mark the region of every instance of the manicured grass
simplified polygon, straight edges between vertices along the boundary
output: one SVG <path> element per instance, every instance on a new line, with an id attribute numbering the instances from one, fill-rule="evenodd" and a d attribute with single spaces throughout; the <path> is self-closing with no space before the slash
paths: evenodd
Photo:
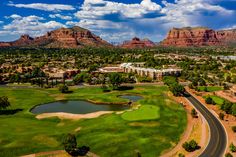
<path id="1" fill-rule="evenodd" d="M 198 88 L 200 91 L 204 91 L 205 89 L 205 87 L 207 88 L 207 92 L 212 92 L 216 91 L 223 90 L 223 88 L 219 86 L 204 86 L 200 86 Z"/>
<path id="2" fill-rule="evenodd" d="M 138 109 L 133 111 L 124 112 L 126 113 L 122 114 L 122 118 L 125 120 L 132 121 L 149 120 L 158 119 L 160 117 L 159 110 L 160 110 L 159 107 L 151 105 L 144 105 L 146 106 L 142 106 Z"/>
<path id="3" fill-rule="evenodd" d="M 175 102 L 166 95 L 169 89 L 165 86 L 139 86 L 131 90 L 123 91 L 114 91 L 107 93 L 103 93 L 101 88 L 73 88 L 71 94 L 63 94 L 59 93 L 58 89 L 32 89 L 10 88 L 0 88 L 0 96 L 8 96 L 12 105 L 11 109 L 22 109 L 24 110 L 13 115 L 0 115 L 0 156 L 11 157 L 34 153 L 44 151 L 63 149 L 61 142 L 63 136 L 68 133 L 74 133 L 76 134 L 79 145 L 86 145 L 90 147 L 91 151 L 103 157 L 113 156 L 120 157 L 125 157 L 136 156 L 135 152 L 139 151 L 142 156 L 148 157 L 159 156 L 164 150 L 168 149 L 178 142 L 182 133 L 184 132 L 187 122 L 186 117 L 186 113 L 182 106 Z M 120 114 L 110 114 L 92 119 L 85 119 L 77 121 L 69 120 L 61 120 L 57 118 L 52 118 L 41 120 L 36 119 L 34 115 L 28 111 L 34 106 L 62 99 L 71 100 L 80 99 L 87 100 L 92 100 L 100 102 L 128 102 L 128 100 L 117 97 L 120 95 L 131 94 L 140 95 L 145 99 L 136 102 L 144 112 L 139 117 L 149 117 L 149 120 L 133 121 L 124 120 Z M 154 115 L 159 117 L 150 120 L 153 115 L 153 110 L 145 109 L 151 105 L 156 112 L 159 108 L 159 113 Z M 77 127 L 81 129 L 76 132 Z"/>
<path id="4" fill-rule="evenodd" d="M 222 105 L 224 103 L 224 99 L 217 96 L 210 96 L 217 105 Z"/>

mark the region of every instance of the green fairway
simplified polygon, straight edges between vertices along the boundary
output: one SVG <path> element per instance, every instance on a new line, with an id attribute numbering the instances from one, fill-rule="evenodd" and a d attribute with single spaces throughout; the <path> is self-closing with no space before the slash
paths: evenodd
<path id="1" fill-rule="evenodd" d="M 133 89 L 124 91 L 115 91 L 104 93 L 99 87 L 87 88 L 72 88 L 73 93 L 67 94 L 63 94 L 59 93 L 58 89 L 46 89 L 0 88 L 0 96 L 8 96 L 11 104 L 11 109 L 21 109 L 23 110 L 13 115 L 0 115 L 0 156 L 11 157 L 45 151 L 49 151 L 63 149 L 61 142 L 63 136 L 68 133 L 72 133 L 76 134 L 79 146 L 84 145 L 91 147 L 91 151 L 103 157 L 115 156 L 118 157 L 125 157 L 136 156 L 135 152 L 139 151 L 142 156 L 148 157 L 159 156 L 164 150 L 169 149 L 180 140 L 180 136 L 184 132 L 187 122 L 186 117 L 186 113 L 183 107 L 175 102 L 167 96 L 168 88 L 165 86 L 138 86 Z M 132 111 L 127 111 L 123 114 L 109 114 L 93 119 L 82 119 L 77 121 L 73 120 L 61 120 L 57 118 L 51 118 L 40 120 L 36 119 L 34 114 L 30 113 L 30 109 L 36 105 L 52 102 L 58 100 L 90 100 L 98 102 L 116 102 L 123 103 L 129 100 L 118 97 L 121 95 L 133 95 L 141 95 L 144 98 L 134 103 L 134 106 L 140 105 L 139 109 Z"/>
<path id="2" fill-rule="evenodd" d="M 122 118 L 129 121 L 134 121 L 145 120 L 149 120 L 158 119 L 160 115 L 159 112 L 159 107 L 150 105 L 144 105 L 146 106 L 142 106 L 138 109 L 133 111 L 127 112 L 126 111 L 123 115 L 122 113 Z"/>
<path id="3" fill-rule="evenodd" d="M 214 102 L 218 105 L 222 105 L 224 103 L 224 99 L 220 97 L 212 95 L 208 97 L 211 97 Z M 204 98 L 206 98 L 205 96 Z"/>
<path id="4" fill-rule="evenodd" d="M 207 92 L 213 92 L 221 90 L 223 90 L 223 88 L 219 86 L 200 86 L 197 88 L 201 91 L 205 91 L 205 87 L 207 90 Z"/>

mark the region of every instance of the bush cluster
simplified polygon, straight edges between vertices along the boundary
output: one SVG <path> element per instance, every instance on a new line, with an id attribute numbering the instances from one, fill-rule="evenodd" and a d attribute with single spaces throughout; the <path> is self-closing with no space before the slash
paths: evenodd
<path id="1" fill-rule="evenodd" d="M 191 142 L 185 142 L 182 146 L 186 151 L 191 152 L 192 152 L 200 148 L 200 146 L 198 146 L 197 142 L 194 140 L 189 141 Z"/>

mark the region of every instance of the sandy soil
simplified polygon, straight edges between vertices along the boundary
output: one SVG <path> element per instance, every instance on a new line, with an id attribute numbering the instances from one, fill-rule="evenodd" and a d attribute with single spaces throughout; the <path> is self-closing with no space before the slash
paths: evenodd
<path id="1" fill-rule="evenodd" d="M 220 120 L 224 126 L 227 132 L 228 138 L 228 144 L 226 152 L 230 152 L 229 147 L 230 144 L 233 143 L 236 145 L 236 132 L 235 134 L 232 130 L 232 126 L 236 126 L 236 117 L 232 116 L 234 115 L 229 115 L 225 113 L 225 117 L 223 121 L 221 120 Z M 188 92 L 189 92 L 195 96 L 198 100 L 208 108 L 209 108 L 212 113 L 216 115 L 217 119 L 219 114 L 219 113 L 223 112 L 224 113 L 223 111 L 219 109 L 220 108 L 215 105 L 209 105 L 205 103 L 205 99 L 201 96 L 203 95 L 212 94 L 213 96 L 213 93 L 199 93 L 194 90 L 187 88 Z M 231 155 L 232 154 L 236 157 L 236 153 L 232 153 L 231 151 Z"/>
<path id="2" fill-rule="evenodd" d="M 46 113 L 40 114 L 36 116 L 37 119 L 41 119 L 53 117 L 57 117 L 61 119 L 69 119 L 73 120 L 86 119 L 96 118 L 102 115 L 109 114 L 113 113 L 113 111 L 98 111 L 100 112 L 96 112 L 87 114 L 73 114 L 60 112 L 56 113 Z"/>
<path id="3" fill-rule="evenodd" d="M 197 156 L 203 151 L 206 146 L 208 142 L 208 136 L 209 138 L 208 129 L 207 123 L 206 123 L 204 118 L 200 116 L 197 118 L 192 118 L 191 113 L 192 108 L 193 108 L 190 102 L 188 102 L 188 100 L 182 97 L 172 97 L 174 100 L 180 103 L 182 103 L 187 112 L 187 116 L 188 122 L 187 127 L 178 144 L 172 149 L 168 151 L 164 152 L 164 154 L 160 157 L 178 157 L 178 154 L 181 153 L 185 155 L 187 157 L 193 157 Z M 189 153 L 183 149 L 182 145 L 184 142 L 192 140 L 192 139 L 196 140 L 201 147 L 202 148 L 194 152 Z"/>

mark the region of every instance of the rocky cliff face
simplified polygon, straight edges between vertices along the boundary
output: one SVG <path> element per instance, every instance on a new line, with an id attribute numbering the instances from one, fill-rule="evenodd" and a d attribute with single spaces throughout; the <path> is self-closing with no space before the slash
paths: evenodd
<path id="1" fill-rule="evenodd" d="M 136 37 L 134 38 L 130 41 L 128 41 L 124 42 L 121 46 L 123 48 L 131 48 L 129 49 L 136 48 L 143 48 L 150 47 L 154 47 L 155 45 L 153 42 L 148 39 L 146 39 L 140 40 L 140 39 Z"/>
<path id="2" fill-rule="evenodd" d="M 210 46 L 219 45 L 220 43 L 220 42 L 217 37 L 217 33 L 213 30 L 208 28 L 199 27 L 195 28 L 186 27 L 188 28 L 174 28 L 171 30 L 169 32 L 166 39 L 162 42 L 162 45 L 167 46 Z"/>
<path id="3" fill-rule="evenodd" d="M 68 28 L 63 28 L 52 31 L 44 35 L 39 37 L 33 38 L 28 35 L 22 35 L 18 40 L 11 42 L 4 42 L 0 43 L 0 47 L 7 47 L 11 46 L 16 47 L 33 47 L 31 46 L 37 47 L 58 48 L 76 48 L 86 46 L 110 46 L 112 45 L 103 40 L 99 37 L 90 32 L 89 30 L 81 28 L 82 27 L 74 26 L 76 27 Z"/>
<path id="4" fill-rule="evenodd" d="M 228 44 L 232 43 L 236 43 L 236 29 L 231 29 L 233 30 L 223 30 L 217 31 L 217 38 L 223 43 Z"/>
<path id="5" fill-rule="evenodd" d="M 162 41 L 161 45 L 166 46 L 176 46 L 180 47 L 195 46 L 220 46 L 227 45 L 230 43 L 236 43 L 236 30 L 223 30 L 215 31 L 215 30 L 203 27 L 196 27 L 194 28 L 188 27 L 184 28 L 174 28 L 170 30 L 166 38 Z"/>

